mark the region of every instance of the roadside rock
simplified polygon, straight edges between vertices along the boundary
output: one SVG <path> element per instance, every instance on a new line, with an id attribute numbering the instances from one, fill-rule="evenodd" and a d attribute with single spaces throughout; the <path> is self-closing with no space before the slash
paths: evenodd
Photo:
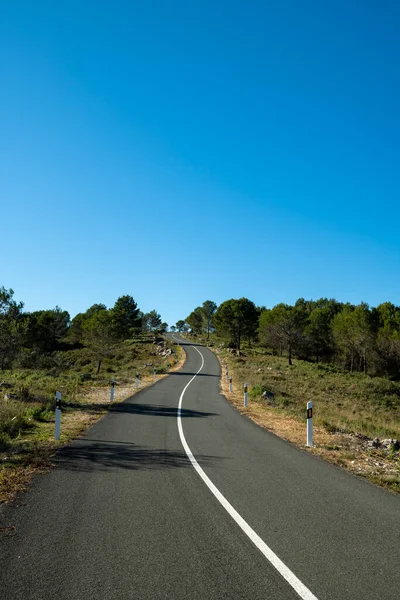
<path id="1" fill-rule="evenodd" d="M 367 446 L 368 448 L 372 448 L 376 449 L 381 447 L 381 443 L 379 439 L 378 438 L 374 438 L 374 439 L 367 442 Z"/>
<path id="2" fill-rule="evenodd" d="M 381 444 L 382 448 L 389 449 L 393 447 L 394 450 L 396 451 L 400 450 L 400 441 L 396 439 L 385 439 L 381 441 Z"/>
<path id="3" fill-rule="evenodd" d="M 262 395 L 262 399 L 266 402 L 270 404 L 274 404 L 274 395 L 273 393 L 268 391 L 264 391 Z"/>

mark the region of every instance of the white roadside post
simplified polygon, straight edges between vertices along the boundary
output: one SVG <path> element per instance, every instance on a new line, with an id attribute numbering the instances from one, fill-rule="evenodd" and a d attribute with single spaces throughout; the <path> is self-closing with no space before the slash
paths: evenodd
<path id="1" fill-rule="evenodd" d="M 139 374 L 137 371 L 136 376 L 136 389 L 140 388 L 139 387 Z"/>
<path id="2" fill-rule="evenodd" d="M 244 383 L 244 407 L 247 407 L 248 397 L 248 384 L 246 383 Z"/>
<path id="3" fill-rule="evenodd" d="M 229 379 L 229 391 L 231 392 L 233 391 L 232 382 L 232 374 Z"/>
<path id="4" fill-rule="evenodd" d="M 156 368 L 153 369 L 154 380 L 156 380 Z"/>
<path id="5" fill-rule="evenodd" d="M 114 398 L 115 386 L 115 381 L 114 376 L 111 380 L 110 397 L 110 402 L 113 402 Z"/>
<path id="6" fill-rule="evenodd" d="M 225 373 L 226 377 L 226 381 L 227 383 L 229 378 L 228 373 L 228 366 L 226 366 L 226 370 Z"/>
<path id="7" fill-rule="evenodd" d="M 311 401 L 307 402 L 307 444 L 308 448 L 313 446 L 312 439 L 312 433 L 313 435 L 312 426 L 312 402 Z"/>
<path id="8" fill-rule="evenodd" d="M 56 391 L 56 397 L 55 418 L 55 440 L 60 440 L 61 420 L 61 392 Z"/>

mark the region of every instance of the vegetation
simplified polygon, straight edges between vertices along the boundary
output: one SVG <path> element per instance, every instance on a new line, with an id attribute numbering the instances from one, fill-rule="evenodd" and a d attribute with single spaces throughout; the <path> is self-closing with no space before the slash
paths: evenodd
<path id="1" fill-rule="evenodd" d="M 244 340 L 251 344 L 264 348 L 278 356 L 285 356 L 289 365 L 293 365 L 293 358 L 332 365 L 345 371 L 356 372 L 382 377 L 388 377 L 393 380 L 400 380 L 400 307 L 387 302 L 373 309 L 364 302 L 357 306 L 338 302 L 333 299 L 305 300 L 301 297 L 293 306 L 282 303 L 270 309 L 259 307 L 246 298 L 226 300 L 217 308 L 214 302 L 207 301 L 197 308 L 183 321 L 178 321 L 175 328 L 179 331 L 188 331 L 195 335 L 209 334 L 213 332 L 230 347 L 239 351 Z M 211 311 L 206 310 L 211 305 Z"/>
<path id="2" fill-rule="evenodd" d="M 304 429 L 306 401 L 313 400 L 316 447 L 308 450 L 394 491 L 400 491 L 400 353 L 400 308 L 388 302 L 371 309 L 365 302 L 355 306 L 325 299 L 315 301 L 300 299 L 293 305 L 280 304 L 270 309 L 256 307 L 250 300 L 243 299 L 224 301 L 215 312 L 208 330 L 205 321 L 186 319 L 189 335 L 198 342 L 213 345 L 221 361 L 228 365 L 229 373 L 233 375 L 234 388 L 231 394 L 224 377 L 222 381 L 223 392 L 235 405 L 258 423 L 292 442 L 305 447 Z M 243 409 L 243 383 L 248 382 L 250 403 Z M 379 445 L 383 439 L 386 446 Z"/>
<path id="3" fill-rule="evenodd" d="M 160 333 L 168 326 L 160 320 L 148 327 L 147 317 L 141 313 L 134 299 L 128 295 L 118 298 L 113 307 L 109 309 L 103 304 L 96 304 L 71 319 L 68 313 L 60 308 L 23 313 L 23 303 L 15 302 L 13 290 L 0 289 L 0 499 L 6 499 L 26 481 L 27 473 L 48 463 L 48 458 L 58 445 L 54 441 L 54 425 L 55 391 L 61 391 L 63 399 L 62 444 L 76 435 L 104 413 L 109 408 L 109 387 L 111 376 L 116 378 L 116 398 L 121 399 L 135 393 L 135 373 L 139 373 L 141 387 L 153 381 L 153 369 L 160 376 L 181 360 L 180 350 L 167 341 L 162 341 L 162 353 L 154 341 L 161 342 Z"/>

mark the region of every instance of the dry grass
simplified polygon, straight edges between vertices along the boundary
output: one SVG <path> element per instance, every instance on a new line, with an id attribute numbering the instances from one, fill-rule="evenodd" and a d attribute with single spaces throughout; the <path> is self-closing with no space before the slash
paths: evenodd
<path id="1" fill-rule="evenodd" d="M 221 389 L 225 396 L 241 413 L 245 414 L 258 424 L 286 440 L 325 460 L 396 492 L 400 492 L 400 452 L 389 452 L 368 447 L 368 441 L 372 438 L 400 438 L 400 423 L 399 384 L 387 380 L 367 378 L 363 376 L 325 371 L 317 366 L 295 361 L 295 367 L 289 367 L 284 358 L 269 356 L 263 351 L 245 351 L 246 356 L 235 357 L 224 350 L 213 347 L 222 367 Z M 313 400 L 314 411 L 313 448 L 306 448 L 306 426 L 305 409 L 307 400 Z M 247 409 L 243 405 L 243 382 L 249 383 L 249 399 Z M 233 377 L 233 392 L 229 392 L 229 385 L 225 377 L 225 363 Z M 269 401 L 262 398 L 263 389 L 271 393 Z"/>
<path id="2" fill-rule="evenodd" d="M 54 440 L 54 420 L 34 423 L 31 428 L 19 432 L 18 436 L 11 440 L 9 448 L 0 453 L 0 502 L 8 503 L 14 499 L 17 493 L 24 491 L 31 480 L 33 475 L 45 472 L 52 466 L 52 458 L 56 450 L 81 434 L 102 417 L 108 410 L 110 406 L 110 386 L 82 386 L 72 399 L 70 403 L 66 403 L 62 411 L 61 424 L 61 438 L 58 442 Z M 134 395 L 139 391 L 168 376 L 167 374 L 157 375 L 156 380 L 153 375 L 146 374 L 141 377 L 139 390 L 136 389 L 136 383 L 134 378 L 124 376 L 120 381 L 116 379 L 114 403 L 118 403 Z M 185 355 L 181 347 L 176 347 L 176 354 L 168 358 L 171 372 L 178 370 L 184 364 Z M 158 367 L 163 364 L 159 362 Z"/>

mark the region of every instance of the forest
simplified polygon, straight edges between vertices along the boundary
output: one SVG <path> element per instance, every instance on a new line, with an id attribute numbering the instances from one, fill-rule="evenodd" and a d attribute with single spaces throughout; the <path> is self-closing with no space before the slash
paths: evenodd
<path id="1" fill-rule="evenodd" d="M 0 369 L 23 368 L 31 369 L 50 368 L 58 365 L 63 351 L 86 348 L 97 365 L 96 374 L 100 371 L 103 360 L 111 355 L 118 344 L 141 333 L 165 332 L 168 326 L 155 309 L 145 314 L 141 312 L 132 296 L 126 295 L 119 297 L 112 308 L 108 308 L 103 304 L 95 304 L 71 319 L 69 313 L 57 306 L 53 309 L 23 312 L 24 304 L 15 300 L 13 290 L 0 287 Z"/>
<path id="2" fill-rule="evenodd" d="M 339 302 L 334 299 L 321 298 L 317 300 L 307 300 L 300 298 L 292 305 L 281 303 L 271 308 L 259 307 L 247 298 L 225 300 L 219 306 L 209 300 L 193 310 L 185 320 L 178 321 L 172 329 L 183 332 L 188 331 L 195 335 L 214 333 L 226 342 L 228 346 L 240 351 L 243 341 L 269 349 L 273 354 L 286 356 L 290 366 L 294 357 L 311 362 L 332 364 L 346 371 L 367 373 L 371 375 L 386 376 L 394 380 L 400 379 L 400 307 L 388 302 L 372 307 L 363 302 L 358 305 Z"/>

